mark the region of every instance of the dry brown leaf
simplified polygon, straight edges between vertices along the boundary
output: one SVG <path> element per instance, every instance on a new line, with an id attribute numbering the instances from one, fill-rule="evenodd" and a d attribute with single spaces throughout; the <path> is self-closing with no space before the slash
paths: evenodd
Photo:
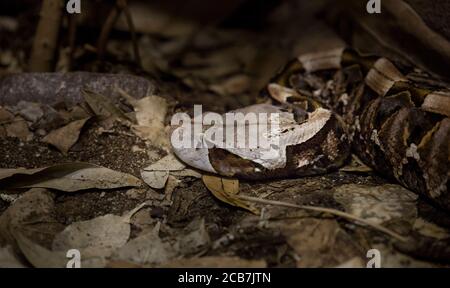
<path id="1" fill-rule="evenodd" d="M 53 242 L 52 250 L 60 250 L 62 251 L 73 248 L 82 249 L 90 248 L 95 249 L 101 249 L 107 247 L 119 247 L 126 243 L 129 237 L 130 228 L 128 223 L 120 216 L 109 214 L 85 221 L 75 222 L 68 226 L 60 233 L 56 236 Z"/>
<path id="2" fill-rule="evenodd" d="M 190 169 L 184 169 L 180 171 L 171 171 L 170 174 L 177 177 L 188 177 L 201 178 L 202 176 L 202 174 L 194 170 Z"/>
<path id="3" fill-rule="evenodd" d="M 3 247 L 0 247 L 0 268 L 26 268 L 26 266 L 20 261 L 19 260 L 15 254 L 13 249 L 12 246 L 7 246 Z"/>
<path id="4" fill-rule="evenodd" d="M 75 222 L 68 226 L 53 239 L 52 251 L 66 251 L 70 249 L 78 249 L 82 256 L 82 267 L 103 267 L 106 263 L 106 259 L 120 247 L 127 243 L 131 232 L 130 221 L 131 217 L 138 211 L 143 208 L 146 204 L 142 204 L 122 216 L 118 216 L 110 214 L 102 216 L 86 221 Z"/>
<path id="5" fill-rule="evenodd" d="M 173 171 L 182 171 L 186 166 L 180 162 L 173 154 L 169 154 L 156 162 L 145 168 L 141 172 L 141 176 L 145 183 L 146 183 L 151 187 L 157 189 L 161 189 L 165 187 L 170 173 Z"/>
<path id="6" fill-rule="evenodd" d="M 155 145 L 168 150 L 170 145 L 165 129 L 164 121 L 168 110 L 168 104 L 166 99 L 158 96 L 148 96 L 141 99 L 137 99 L 133 97 L 120 88 L 116 88 L 120 95 L 127 100 L 129 104 L 133 106 L 137 123 L 137 125 L 132 125 L 132 130 L 136 135 L 142 139 L 151 141 Z"/>
<path id="7" fill-rule="evenodd" d="M 165 195 L 165 198 L 170 201 L 172 200 L 172 194 L 175 189 L 179 186 L 182 181 L 171 175 L 169 175 L 167 183 L 164 191 Z"/>
<path id="8" fill-rule="evenodd" d="M 146 171 L 178 171 L 183 170 L 186 166 L 182 163 L 172 154 L 168 154 L 168 155 L 159 160 L 155 163 L 152 164 L 145 168 L 143 169 Z"/>
<path id="9" fill-rule="evenodd" d="M 209 246 L 211 242 L 210 237 L 206 229 L 205 222 L 204 218 L 197 218 L 192 221 L 184 230 L 185 230 L 182 234 L 177 237 L 178 248 L 183 255 L 192 255 L 199 252 L 203 250 Z"/>
<path id="10" fill-rule="evenodd" d="M 82 92 L 84 99 L 96 116 L 104 119 L 108 118 L 112 118 L 126 120 L 130 119 L 113 103 L 111 99 L 101 94 L 100 94 L 86 89 Z"/>
<path id="11" fill-rule="evenodd" d="M 21 116 L 28 121 L 35 123 L 36 122 L 44 115 L 44 111 L 42 109 L 41 104 L 33 102 L 24 101 L 20 101 L 15 108 L 19 115 Z"/>
<path id="12" fill-rule="evenodd" d="M 124 187 L 136 187 L 140 186 L 142 182 L 137 178 L 129 174 L 116 171 L 103 167 L 86 163 L 69 163 L 67 164 L 60 164 L 50 167 L 34 169 L 25 169 L 21 168 L 15 169 L 0 169 L 0 187 L 17 188 L 43 188 L 54 189 L 66 192 L 72 192 L 89 189 L 110 189 Z"/>
<path id="13" fill-rule="evenodd" d="M 11 123 L 6 125 L 5 128 L 7 135 L 7 136 L 12 137 L 18 138 L 23 141 L 30 141 L 33 139 L 33 135 L 30 131 L 27 123 L 24 119 L 19 116 L 18 116 L 14 118 Z"/>
<path id="14" fill-rule="evenodd" d="M 81 130 L 86 123 L 90 118 L 85 118 L 85 119 L 74 121 L 65 126 L 58 129 L 52 131 L 46 136 L 42 140 L 42 141 L 52 145 L 59 149 L 63 154 L 67 154 L 69 150 L 78 140 Z"/>
<path id="15" fill-rule="evenodd" d="M 233 206 L 239 207 L 247 210 L 255 214 L 259 214 L 259 210 L 244 200 L 239 199 L 239 198 L 235 196 L 239 193 L 239 181 L 236 179 L 231 179 L 223 178 L 215 176 L 207 175 L 203 175 L 202 179 L 206 187 L 211 191 L 214 196 L 220 200 Z"/>
<path id="16" fill-rule="evenodd" d="M 7 133 L 5 128 L 1 125 L 0 126 L 0 138 L 3 138 L 7 136 Z"/>
<path id="17" fill-rule="evenodd" d="M 10 112 L 1 106 L 0 107 L 0 124 L 3 124 L 8 123 L 14 119 L 14 115 Z"/>
<path id="18" fill-rule="evenodd" d="M 177 256 L 178 252 L 174 246 L 167 242 L 162 241 L 158 235 L 158 229 L 154 229 L 154 230 L 138 237 L 130 241 L 118 250 L 111 258 L 115 261 L 120 260 L 142 265 L 149 264 L 159 264 L 170 260 Z"/>
<path id="19" fill-rule="evenodd" d="M 187 225 L 187 227 L 180 232 L 174 233 L 175 237 L 162 240 L 159 236 L 160 225 L 159 223 L 148 233 L 141 235 L 130 241 L 118 250 L 112 257 L 112 261 L 124 261 L 128 263 L 143 265 L 158 265 L 172 260 L 181 255 L 184 256 L 192 255 L 206 248 L 210 243 L 210 238 L 205 226 L 205 220 L 197 218 Z"/>
<path id="20" fill-rule="evenodd" d="M 15 238 L 21 251 L 29 262 L 36 268 L 64 268 L 69 260 L 66 256 L 66 251 L 52 251 L 32 241 L 20 233 L 15 233 Z"/>
<path id="21" fill-rule="evenodd" d="M 168 105 L 166 99 L 156 96 L 148 96 L 137 101 L 135 105 L 134 104 L 134 109 L 136 113 L 136 117 L 138 125 L 143 126 L 163 125 L 168 109 Z"/>
<path id="22" fill-rule="evenodd" d="M 59 231 L 61 227 L 52 217 L 53 213 L 54 205 L 53 197 L 51 193 L 45 189 L 34 188 L 26 192 L 5 210 L 0 217 L 0 239 L 9 244 L 13 245 L 15 244 L 13 232 L 20 231 L 26 236 L 38 240 L 46 240 L 48 236 Z"/>
<path id="23" fill-rule="evenodd" d="M 146 184 L 155 189 L 161 189 L 165 187 L 168 179 L 169 177 L 169 171 L 147 171 L 143 170 L 142 172 L 141 170 L 141 177 Z"/>
<path id="24" fill-rule="evenodd" d="M 157 147 L 159 147 L 168 151 L 170 146 L 170 142 L 168 137 L 165 131 L 165 127 L 164 127 L 160 125 L 149 126 L 145 126 L 133 125 L 132 128 L 133 133 L 141 139 L 150 141 L 151 143 Z"/>

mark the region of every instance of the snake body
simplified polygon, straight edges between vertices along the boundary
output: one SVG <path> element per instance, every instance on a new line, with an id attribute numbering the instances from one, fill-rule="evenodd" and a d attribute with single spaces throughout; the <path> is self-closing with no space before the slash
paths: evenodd
<path id="1" fill-rule="evenodd" d="M 241 111 L 276 111 L 293 116 L 285 118 L 287 125 L 283 126 L 281 134 L 285 157 L 276 164 L 263 162 L 251 151 L 240 151 L 213 146 L 203 150 L 176 150 L 177 155 L 188 164 L 209 172 L 217 173 L 224 176 L 248 179 L 262 179 L 311 175 L 324 173 L 342 166 L 350 153 L 354 153 L 366 164 L 382 175 L 395 180 L 412 191 L 424 196 L 445 209 L 450 210 L 449 178 L 450 158 L 450 91 L 428 75 L 424 76 L 418 69 L 395 64 L 386 58 L 360 55 L 352 49 L 341 48 L 327 51 L 302 55 L 292 61 L 274 77 L 262 94 L 271 97 L 272 103 L 249 106 Z M 299 126 L 302 133 L 292 133 Z"/>

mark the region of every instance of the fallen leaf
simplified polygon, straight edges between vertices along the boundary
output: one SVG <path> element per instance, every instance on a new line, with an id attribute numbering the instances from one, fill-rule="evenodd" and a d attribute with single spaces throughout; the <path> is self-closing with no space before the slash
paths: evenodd
<path id="1" fill-rule="evenodd" d="M 0 268 L 26 268 L 26 266 L 20 261 L 18 259 L 13 250 L 12 246 L 6 246 L 4 247 L 0 247 Z"/>
<path id="2" fill-rule="evenodd" d="M 211 191 L 214 196 L 220 200 L 233 206 L 239 207 L 247 210 L 255 214 L 259 214 L 259 210 L 254 207 L 249 203 L 235 196 L 239 193 L 239 181 L 236 179 L 231 179 L 223 178 L 215 176 L 207 175 L 203 175 L 202 179 L 206 187 Z"/>
<path id="3" fill-rule="evenodd" d="M 0 138 L 3 138 L 7 136 L 7 133 L 5 128 L 1 125 L 0 126 Z"/>
<path id="4" fill-rule="evenodd" d="M 10 112 L 1 106 L 0 107 L 0 124 L 3 124 L 8 123 L 14 119 L 14 115 Z"/>
<path id="5" fill-rule="evenodd" d="M 117 90 L 120 94 L 134 109 L 137 125 L 132 125 L 132 130 L 136 135 L 142 139 L 150 141 L 157 146 L 168 149 L 170 145 L 165 129 L 164 121 L 168 110 L 168 104 L 166 99 L 158 96 L 148 96 L 141 99 L 136 99 L 118 87 Z"/>
<path id="6" fill-rule="evenodd" d="M 182 181 L 171 175 L 170 174 L 164 191 L 165 195 L 165 198 L 170 201 L 172 200 L 172 195 L 173 191 L 177 188 Z"/>
<path id="7" fill-rule="evenodd" d="M 36 268 L 64 268 L 69 260 L 69 258 L 66 258 L 66 251 L 52 251 L 32 241 L 20 233 L 16 233 L 15 238 L 21 251 L 29 262 Z"/>
<path id="8" fill-rule="evenodd" d="M 133 106 L 136 113 L 136 118 L 138 125 L 143 126 L 148 126 L 159 125 L 163 127 L 164 120 L 168 110 L 168 105 L 166 99 L 156 96 L 148 96 L 137 101 Z"/>
<path id="9" fill-rule="evenodd" d="M 144 182 L 151 187 L 155 189 L 161 189 L 165 187 L 168 179 L 169 177 L 169 171 L 150 171 L 142 170 L 141 172 L 141 176 Z"/>
<path id="10" fill-rule="evenodd" d="M 417 212 L 416 203 L 418 196 L 415 194 L 399 185 L 389 184 L 375 186 L 351 184 L 347 184 L 335 188 L 334 197 L 337 202 L 344 206 L 346 212 L 374 223 L 379 224 L 394 219 L 400 219 L 412 222 L 417 218 Z"/>
<path id="11" fill-rule="evenodd" d="M 209 246 L 211 241 L 208 233 L 205 226 L 205 221 L 202 217 L 201 219 L 196 219 L 191 222 L 185 229 L 184 235 L 180 235 L 177 239 L 178 247 L 180 251 L 184 255 L 191 255 L 199 252 L 203 249 Z"/>
<path id="12" fill-rule="evenodd" d="M 96 116 L 100 117 L 104 119 L 108 118 L 112 118 L 126 120 L 130 119 L 113 103 L 111 99 L 101 94 L 85 89 L 82 92 L 84 99 Z"/>
<path id="13" fill-rule="evenodd" d="M 44 114 L 37 123 L 34 123 L 32 127 L 35 131 L 40 129 L 45 131 L 45 132 L 54 130 L 59 128 L 69 123 L 71 120 L 67 119 L 62 116 L 64 116 L 63 112 L 55 110 L 54 108 L 48 105 L 43 105 L 42 108 L 44 112 Z M 85 118 L 89 117 L 89 115 L 88 114 Z"/>
<path id="14" fill-rule="evenodd" d="M 154 146 L 159 147 L 167 151 L 169 151 L 170 143 L 169 138 L 165 130 L 165 127 L 158 125 L 148 126 L 144 126 L 134 125 L 131 127 L 134 134 L 140 138 L 144 140 L 150 141 Z"/>
<path id="15" fill-rule="evenodd" d="M 177 177 L 188 177 L 201 178 L 202 176 L 202 174 L 194 170 L 190 169 L 184 169 L 180 171 L 171 171 L 170 174 Z"/>
<path id="16" fill-rule="evenodd" d="M 151 187 L 157 189 L 161 189 L 165 187 L 169 177 L 170 171 L 179 171 L 184 169 L 185 165 L 180 162 L 173 154 L 169 154 L 158 161 L 145 168 L 141 172 L 141 176 L 145 183 L 146 183 Z"/>
<path id="17" fill-rule="evenodd" d="M 59 149 L 63 154 L 67 154 L 69 150 L 78 140 L 81 130 L 85 124 L 90 118 L 85 118 L 85 119 L 74 121 L 65 126 L 58 129 L 52 131 L 46 136 L 42 140 L 42 141 L 52 145 Z"/>
<path id="18" fill-rule="evenodd" d="M 124 187 L 137 187 L 141 185 L 141 181 L 132 175 L 116 171 L 103 167 L 86 163 L 69 163 L 67 164 L 60 164 L 46 168 L 28 169 L 21 168 L 15 169 L 0 169 L 0 187 L 5 188 L 43 188 L 54 189 L 66 192 L 72 192 L 89 189 L 110 189 Z"/>
<path id="19" fill-rule="evenodd" d="M 158 235 L 158 228 L 155 228 L 153 231 L 137 237 L 135 239 L 131 240 L 117 251 L 111 258 L 116 261 L 118 260 L 127 261 L 137 264 L 145 265 L 146 264 L 159 264 L 170 260 L 178 255 L 178 251 L 170 243 L 162 241 Z"/>
<path id="20" fill-rule="evenodd" d="M 1 169 L 0 170 L 0 180 L 2 180 L 17 174 L 31 175 L 36 173 L 45 169 L 46 168 L 37 168 L 33 169 L 19 168 L 13 169 L 3 168 Z"/>
<path id="21" fill-rule="evenodd" d="M 144 265 L 158 265 L 172 260 L 180 256 L 188 256 L 199 252 L 210 244 L 210 238 L 208 232 L 206 231 L 204 219 L 198 218 L 189 223 L 182 231 L 173 232 L 176 236 L 172 239 L 162 239 L 159 237 L 160 223 L 155 226 L 152 231 L 139 236 L 129 242 L 118 250 L 111 258 L 114 261 L 123 261 L 135 264 Z"/>
<path id="22" fill-rule="evenodd" d="M 146 171 L 178 171 L 183 170 L 186 166 L 182 163 L 172 154 L 168 154 L 168 155 L 159 160 L 155 163 L 152 164 L 145 168 L 143 169 Z"/>
<path id="23" fill-rule="evenodd" d="M 103 267 L 106 263 L 105 259 L 120 247 L 127 243 L 131 232 L 130 221 L 131 217 L 138 211 L 147 204 L 144 203 L 132 210 L 121 216 L 109 214 L 85 221 L 75 222 L 65 228 L 62 232 L 55 236 L 52 246 L 52 251 L 66 251 L 70 249 L 79 249 L 83 259 L 82 266 L 86 268 L 86 264 L 90 267 L 99 265 Z"/>
<path id="24" fill-rule="evenodd" d="M 27 123 L 24 119 L 19 116 L 18 116 L 14 118 L 11 123 L 6 125 L 5 128 L 7 135 L 7 136 L 12 137 L 18 138 L 23 141 L 30 141 L 33 139 L 33 135 L 30 131 Z"/>
<path id="25" fill-rule="evenodd" d="M 0 217 L 0 240 L 4 239 L 0 242 L 5 242 L 15 246 L 15 241 L 14 232 L 19 231 L 27 237 L 31 237 L 42 242 L 46 242 L 52 234 L 56 234 L 61 229 L 61 225 L 52 218 L 54 206 L 53 195 L 45 189 L 35 188 L 26 192 L 5 210 Z"/>
<path id="26" fill-rule="evenodd" d="M 28 121 L 35 123 L 44 115 L 44 113 L 41 107 L 41 104 L 32 102 L 24 101 L 19 101 L 19 103 L 15 107 L 17 111 L 22 117 Z"/>
<path id="27" fill-rule="evenodd" d="M 128 223 L 120 216 L 109 214 L 89 220 L 80 222 L 75 222 L 68 226 L 60 234 L 56 235 L 52 246 L 53 250 L 65 250 L 73 248 L 80 249 L 92 248 L 93 249 L 101 249 L 107 247 L 119 247 L 126 243 L 129 237 L 130 228 Z"/>

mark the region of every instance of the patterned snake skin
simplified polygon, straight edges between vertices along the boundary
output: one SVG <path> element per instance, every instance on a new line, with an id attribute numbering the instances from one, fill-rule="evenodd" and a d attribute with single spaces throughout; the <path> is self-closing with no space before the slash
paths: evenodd
<path id="1" fill-rule="evenodd" d="M 255 180 L 323 174 L 341 167 L 353 152 L 360 159 L 379 173 L 426 197 L 445 209 L 450 210 L 449 178 L 450 102 L 450 92 L 439 82 L 417 69 L 398 65 L 384 58 L 373 56 L 362 56 L 350 49 L 340 48 L 328 51 L 303 55 L 292 61 L 269 83 L 262 94 L 272 99 L 263 103 L 242 108 L 231 112 L 235 114 L 274 113 L 281 116 L 282 124 L 276 132 L 258 133 L 264 137 L 281 139 L 270 148 L 232 148 L 223 146 L 204 131 L 195 132 L 194 137 L 213 144 L 206 148 L 174 148 L 176 155 L 187 164 L 202 170 L 228 177 Z M 247 127 L 254 132 L 256 128 L 244 120 L 239 125 Z M 277 152 L 276 157 L 265 157 L 273 152 Z"/>
<path id="2" fill-rule="evenodd" d="M 397 65 L 386 59 L 373 56 L 362 56 L 350 49 L 342 48 L 319 53 L 302 55 L 287 65 L 273 80 L 265 92 L 277 102 L 311 111 L 320 106 L 333 111 L 343 121 L 339 121 L 349 137 L 339 138 L 341 142 L 349 141 L 352 151 L 366 164 L 384 176 L 395 180 L 412 191 L 424 196 L 445 209 L 450 210 L 449 178 L 450 158 L 450 91 L 437 81 L 417 69 Z M 331 153 L 322 148 L 320 153 L 324 154 Z"/>

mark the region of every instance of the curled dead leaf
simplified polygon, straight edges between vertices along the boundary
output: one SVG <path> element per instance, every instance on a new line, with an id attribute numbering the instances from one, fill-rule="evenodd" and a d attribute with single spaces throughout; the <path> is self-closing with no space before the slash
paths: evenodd
<path id="1" fill-rule="evenodd" d="M 16 233 L 15 238 L 18 244 L 20 250 L 28 261 L 36 268 L 64 268 L 68 260 L 66 257 L 66 251 L 53 251 L 46 248 L 34 242 L 26 237 L 20 233 Z"/>
<path id="2" fill-rule="evenodd" d="M 0 247 L 0 268 L 26 268 L 26 266 L 19 260 L 15 254 L 13 249 L 12 246 L 6 246 L 4 247 Z"/>
<path id="3" fill-rule="evenodd" d="M 89 106 L 95 115 L 99 117 L 104 119 L 108 118 L 112 118 L 125 120 L 129 120 L 125 113 L 118 108 L 112 101 L 112 100 L 104 95 L 95 92 L 90 90 L 84 89 L 82 92 L 84 99 Z"/>
<path id="4" fill-rule="evenodd" d="M 30 141 L 33 139 L 33 135 L 30 131 L 27 123 L 22 117 L 18 116 L 11 121 L 11 123 L 7 124 L 5 128 L 7 136 L 12 137 L 18 138 L 23 141 Z"/>
<path id="5" fill-rule="evenodd" d="M 5 188 L 43 188 L 54 189 L 66 192 L 72 192 L 89 189 L 110 189 L 124 187 L 137 187 L 141 185 L 141 181 L 137 178 L 129 174 L 112 170 L 107 168 L 87 163 L 65 163 L 43 168 L 29 169 L 20 168 L 16 169 L 0 169 L 0 187 Z"/>
<path id="6" fill-rule="evenodd" d="M 259 210 L 246 201 L 241 199 L 235 196 L 239 193 L 239 181 L 236 179 L 231 179 L 223 178 L 215 176 L 207 175 L 203 175 L 202 179 L 206 187 L 211 191 L 214 196 L 220 200 L 233 206 L 239 207 L 247 210 L 255 214 L 259 215 Z"/>
<path id="7" fill-rule="evenodd" d="M 122 247 L 129 239 L 131 229 L 130 224 L 130 218 L 147 204 L 144 203 L 121 216 L 109 214 L 85 221 L 75 222 L 68 226 L 53 239 L 52 249 L 54 253 L 67 251 L 75 248 L 79 250 L 83 256 L 82 261 L 82 267 L 102 267 L 106 265 L 106 259 L 120 247 Z"/>
<path id="8" fill-rule="evenodd" d="M 74 121 L 61 128 L 51 131 L 48 135 L 43 138 L 42 141 L 54 146 L 63 153 L 67 154 L 69 150 L 78 140 L 81 130 L 86 123 L 90 118 L 86 118 L 80 120 Z"/>
<path id="9" fill-rule="evenodd" d="M 165 187 L 168 179 L 169 177 L 169 171 L 148 171 L 145 170 L 141 171 L 141 176 L 144 182 L 152 188 L 157 189 L 161 189 Z"/>
<path id="10" fill-rule="evenodd" d="M 153 95 L 154 96 L 148 96 L 141 99 L 136 99 L 121 89 L 116 87 L 118 93 L 134 108 L 137 125 L 133 125 L 132 130 L 137 136 L 144 140 L 149 140 L 155 145 L 167 150 L 170 145 L 165 129 L 164 121 L 168 110 L 168 105 L 167 100 L 161 97 Z"/>
<path id="11" fill-rule="evenodd" d="M 7 210 L 2 213 L 0 217 L 0 243 L 5 242 L 14 246 L 16 244 L 14 238 L 14 233 L 19 231 L 26 237 L 30 237 L 37 240 L 47 240 L 48 236 L 56 233 L 61 229 L 61 225 L 54 220 L 52 216 L 54 211 L 54 203 L 53 196 L 47 189 L 34 188 L 26 192 L 9 206 Z"/>

